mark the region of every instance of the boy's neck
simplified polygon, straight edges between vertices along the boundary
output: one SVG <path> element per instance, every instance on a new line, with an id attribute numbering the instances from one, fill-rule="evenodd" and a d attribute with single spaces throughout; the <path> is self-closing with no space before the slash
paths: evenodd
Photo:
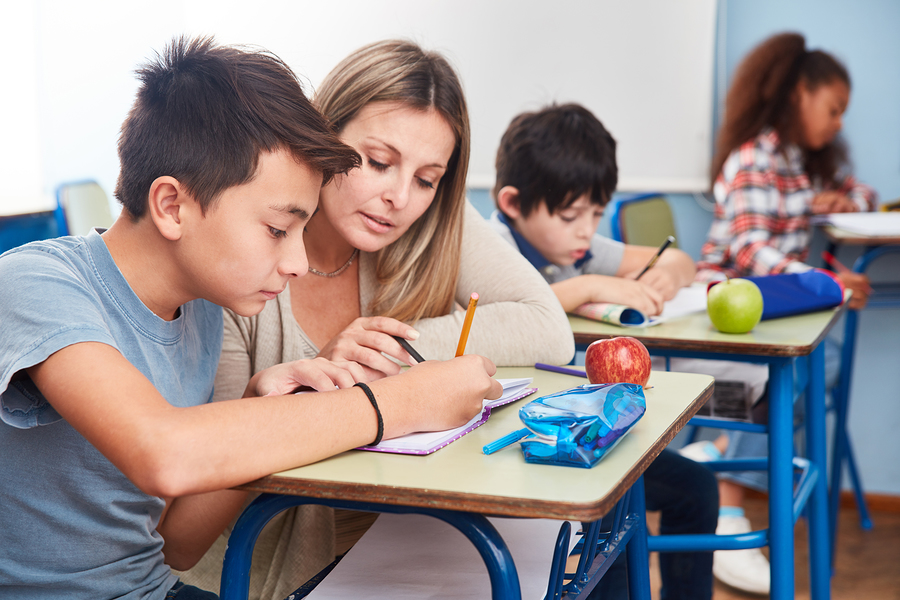
<path id="1" fill-rule="evenodd" d="M 183 277 L 172 254 L 171 242 L 165 239 L 147 216 L 135 222 L 123 212 L 109 229 L 101 235 L 116 265 L 132 289 L 145 306 L 162 319 L 168 321 L 173 320 L 177 316 L 180 306 L 193 299 L 182 284 Z"/>

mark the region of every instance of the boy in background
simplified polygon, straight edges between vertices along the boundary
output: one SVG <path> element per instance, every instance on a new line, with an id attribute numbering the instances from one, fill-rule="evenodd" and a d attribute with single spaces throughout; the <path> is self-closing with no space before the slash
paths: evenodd
<path id="1" fill-rule="evenodd" d="M 308 272 L 302 230 L 316 208 L 322 182 L 359 165 L 359 154 L 339 141 L 324 118 L 312 108 L 293 73 L 274 55 L 215 45 L 210 39 L 179 40 L 138 72 L 142 84 L 119 138 L 120 173 L 116 193 L 124 211 L 108 231 L 27 244 L 0 256 L 0 486 L 3 509 L 0 513 L 0 596 L 20 599 L 58 597 L 212 600 L 216 595 L 181 584 L 169 568 L 188 569 L 202 554 L 242 507 L 247 493 L 227 489 L 268 474 L 411 431 L 445 429 L 462 424 L 481 409 L 483 397 L 500 397 L 491 362 L 473 355 L 441 363 L 429 362 L 357 389 L 365 374 L 359 365 L 316 359 L 278 365 L 251 378 L 242 400 L 210 403 L 222 339 L 222 305 L 246 316 L 256 314 L 294 278 Z M 328 393 L 293 395 L 301 385 Z M 449 392 L 437 402 L 430 392 L 436 385 Z"/>
<path id="2" fill-rule="evenodd" d="M 696 269 L 688 254 L 670 247 L 638 282 L 634 279 L 658 249 L 623 244 L 596 234 L 597 226 L 617 184 L 615 141 L 595 116 L 579 104 L 553 105 L 533 113 L 525 113 L 515 117 L 501 139 L 496 161 L 497 180 L 493 192 L 498 210 L 490 217 L 494 229 L 536 266 L 551 286 L 567 312 L 585 302 L 611 302 L 629 305 L 654 316 L 662 311 L 663 303 L 692 282 Z M 661 510 L 661 534 L 715 533 L 718 512 L 718 494 L 716 480 L 710 469 L 665 449 L 644 473 L 647 510 Z M 663 599 L 708 599 L 712 597 L 712 552 L 660 553 Z M 623 554 L 590 597 L 626 598 Z"/>

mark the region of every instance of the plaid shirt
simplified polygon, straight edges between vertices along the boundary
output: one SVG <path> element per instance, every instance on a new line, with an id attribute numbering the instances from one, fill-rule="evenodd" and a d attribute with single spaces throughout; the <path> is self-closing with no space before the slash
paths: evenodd
<path id="1" fill-rule="evenodd" d="M 812 268 L 805 264 L 811 235 L 809 223 L 813 198 L 822 190 L 820 186 L 812 184 L 804 170 L 801 149 L 792 143 L 781 146 L 778 134 L 769 128 L 731 153 L 724 164 L 713 190 L 716 203 L 714 217 L 707 240 L 702 249 L 696 280 L 703 281 L 722 279 L 723 275 L 734 277 L 800 272 Z M 842 178 L 836 189 L 845 194 L 863 211 L 874 210 L 876 202 L 875 191 L 848 175 Z"/>

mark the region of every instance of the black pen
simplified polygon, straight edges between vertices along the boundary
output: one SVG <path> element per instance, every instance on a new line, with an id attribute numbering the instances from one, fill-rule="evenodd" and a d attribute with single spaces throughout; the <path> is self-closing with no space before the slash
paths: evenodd
<path id="1" fill-rule="evenodd" d="M 411 357 L 419 363 L 425 362 L 425 359 L 411 346 L 407 340 L 401 337 L 397 336 L 392 336 L 401 346 L 403 349 L 409 353 Z"/>
<path id="2" fill-rule="evenodd" d="M 671 243 L 675 242 L 675 238 L 670 235 L 666 239 L 655 254 L 644 268 L 636 278 L 638 281 L 649 269 L 653 267 L 660 257 L 662 253 Z"/>

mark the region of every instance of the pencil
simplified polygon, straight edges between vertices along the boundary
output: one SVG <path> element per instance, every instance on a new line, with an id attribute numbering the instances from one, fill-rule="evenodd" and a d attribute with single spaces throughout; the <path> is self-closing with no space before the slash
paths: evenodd
<path id="1" fill-rule="evenodd" d="M 473 292 L 470 297 L 456 353 L 456 357 L 462 356 L 464 353 L 475 310 L 479 297 L 478 293 Z"/>
<path id="2" fill-rule="evenodd" d="M 407 340 L 399 336 L 392 336 L 407 353 L 415 360 L 419 363 L 425 362 L 425 359 L 411 346 Z"/>
<path id="3" fill-rule="evenodd" d="M 664 250 L 672 243 L 675 242 L 675 238 L 670 235 L 666 239 L 655 254 L 644 268 L 636 278 L 638 280 L 651 268 L 656 264 Z"/>
<path id="4" fill-rule="evenodd" d="M 822 251 L 822 257 L 828 265 L 832 267 L 837 272 L 842 274 L 845 273 L 852 273 L 852 270 L 847 267 L 842 263 L 828 251 Z M 867 285 L 866 290 L 868 294 L 873 294 L 873 289 Z"/>

